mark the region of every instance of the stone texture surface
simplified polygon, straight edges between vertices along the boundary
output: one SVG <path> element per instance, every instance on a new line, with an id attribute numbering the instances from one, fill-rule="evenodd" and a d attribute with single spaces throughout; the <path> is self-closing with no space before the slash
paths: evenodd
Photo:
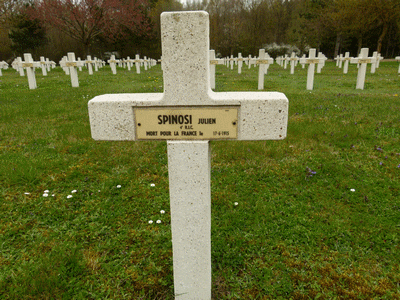
<path id="1" fill-rule="evenodd" d="M 172 240 L 173 248 L 174 286 L 176 299 L 211 299 L 211 217 L 210 164 L 210 149 L 208 141 L 168 141 L 168 165 L 170 196 Z"/>

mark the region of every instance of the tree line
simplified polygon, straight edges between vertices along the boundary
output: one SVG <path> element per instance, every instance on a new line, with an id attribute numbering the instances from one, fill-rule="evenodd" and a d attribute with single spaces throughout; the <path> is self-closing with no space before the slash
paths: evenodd
<path id="1" fill-rule="evenodd" d="M 0 60 L 10 60 L 27 52 L 32 53 L 36 59 L 39 54 L 57 61 L 68 52 L 74 52 L 81 57 L 88 55 L 104 58 L 113 51 L 123 57 L 138 54 L 156 58 L 161 56 L 160 29 L 160 15 L 163 11 L 204 10 L 210 13 L 210 46 L 221 56 L 236 55 L 240 51 L 244 56 L 257 55 L 260 48 L 265 48 L 273 57 L 294 51 L 300 55 L 307 52 L 309 48 L 316 48 L 331 58 L 350 50 L 351 56 L 356 56 L 362 47 L 368 47 L 372 51 L 378 51 L 385 57 L 393 57 L 400 54 L 400 0 L 192 0 L 184 5 L 176 0 L 0 0 Z"/>

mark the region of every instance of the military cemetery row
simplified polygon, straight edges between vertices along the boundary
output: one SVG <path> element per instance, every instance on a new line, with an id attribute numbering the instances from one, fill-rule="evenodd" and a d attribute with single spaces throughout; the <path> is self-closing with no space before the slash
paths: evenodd
<path id="1" fill-rule="evenodd" d="M 274 63 L 274 59 L 263 49 L 260 49 L 258 57 L 242 57 L 241 53 L 238 53 L 238 58 L 233 56 L 217 59 L 214 50 L 210 50 L 210 87 L 215 90 L 215 65 L 223 65 L 232 70 L 236 65 L 238 70 L 238 74 L 242 73 L 243 64 L 247 65 L 249 69 L 253 66 L 259 66 L 258 87 L 259 91 L 264 89 L 264 77 L 267 73 L 270 65 Z M 303 69 L 308 65 L 306 90 L 313 90 L 315 67 L 316 65 L 316 72 L 320 73 L 328 58 L 321 51 L 316 56 L 316 49 L 310 49 L 307 58 L 305 54 L 300 58 L 293 51 L 291 55 L 278 56 L 275 60 L 278 65 L 286 70 L 290 64 L 290 74 L 294 74 L 299 63 Z M 343 68 L 343 73 L 348 74 L 349 64 L 357 64 L 358 72 L 356 84 L 356 89 L 364 89 L 367 68 L 367 64 L 371 64 L 371 74 L 375 73 L 383 57 L 379 53 L 375 52 L 368 58 L 368 48 L 363 48 L 358 57 L 350 57 L 349 52 L 339 55 L 334 59 L 338 68 Z M 71 87 L 79 87 L 78 70 L 82 72 L 82 66 L 88 69 L 89 75 L 93 75 L 93 68 L 96 73 L 101 68 L 105 66 L 106 62 L 95 57 L 87 56 L 86 60 L 75 59 L 75 53 L 68 53 L 68 55 L 63 57 L 59 63 L 66 75 L 71 75 Z M 24 60 L 19 57 L 14 60 L 11 65 L 21 76 L 25 76 L 26 71 L 30 90 L 36 88 L 35 69 L 41 68 L 43 76 L 47 76 L 47 72 L 56 67 L 56 63 L 44 57 L 40 57 L 40 61 L 33 61 L 31 54 L 24 54 Z M 137 74 L 140 74 L 140 68 L 147 70 L 154 66 L 160 61 L 162 69 L 162 59 L 157 60 L 147 58 L 145 55 L 142 60 L 137 54 L 133 60 L 129 56 L 125 59 L 116 59 L 113 54 L 107 62 L 110 66 L 112 73 L 117 75 L 117 67 L 127 68 L 129 72 L 135 66 Z M 2 69 L 8 69 L 8 64 L 4 61 L 0 63 L 0 76 L 2 76 Z M 395 59 L 400 62 L 400 56 Z M 400 64 L 398 71 L 400 74 Z"/>
<path id="2" fill-rule="evenodd" d="M 37 87 L 35 72 L 36 69 L 41 68 L 43 76 L 47 76 L 47 72 L 56 67 L 57 64 L 53 61 L 49 61 L 49 58 L 40 57 L 40 61 L 34 61 L 30 53 L 25 53 L 23 61 L 21 57 L 17 57 L 11 64 L 12 68 L 16 70 L 21 76 L 25 76 L 25 70 L 28 78 L 29 89 L 36 89 Z M 66 75 L 70 75 L 71 79 L 71 87 L 79 87 L 78 70 L 82 72 L 82 67 L 86 67 L 88 69 L 89 75 L 93 75 L 93 68 L 96 73 L 101 68 L 105 66 L 106 62 L 96 58 L 92 59 L 89 55 L 86 60 L 76 59 L 74 53 L 70 52 L 68 55 L 63 57 L 59 63 L 60 67 L 62 68 Z M 147 58 L 146 56 L 141 60 L 138 54 L 134 60 L 129 57 L 126 59 L 115 59 L 115 55 L 112 55 L 108 62 L 109 63 L 113 74 L 116 74 L 116 66 L 126 68 L 130 71 L 134 63 L 136 67 L 136 73 L 139 74 L 142 67 L 146 70 L 156 65 L 157 61 L 154 59 Z M 9 65 L 4 61 L 0 63 L 0 76 L 2 76 L 1 69 L 8 69 Z"/>

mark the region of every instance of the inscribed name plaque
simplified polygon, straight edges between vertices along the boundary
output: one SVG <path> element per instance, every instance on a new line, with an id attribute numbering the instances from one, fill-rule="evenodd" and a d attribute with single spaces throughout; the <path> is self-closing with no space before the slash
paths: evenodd
<path id="1" fill-rule="evenodd" d="M 214 106 L 212 107 L 158 107 L 136 108 L 134 109 L 136 125 L 136 135 L 138 140 L 202 140 L 225 139 L 237 139 L 238 107 Z"/>

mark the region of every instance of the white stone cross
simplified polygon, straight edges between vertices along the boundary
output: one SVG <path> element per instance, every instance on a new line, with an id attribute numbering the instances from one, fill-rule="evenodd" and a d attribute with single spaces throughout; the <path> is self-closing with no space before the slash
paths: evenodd
<path id="1" fill-rule="evenodd" d="M 348 73 L 348 69 L 349 61 L 351 60 L 350 53 L 348 52 L 346 52 L 344 57 L 343 60 L 344 62 L 343 73 L 346 74 Z"/>
<path id="2" fill-rule="evenodd" d="M 68 59 L 65 63 L 66 67 L 69 68 L 69 71 L 71 79 L 71 83 L 72 87 L 79 87 L 79 84 L 77 67 L 81 67 L 83 64 L 84 63 L 79 60 L 78 62 L 75 58 L 75 54 L 72 52 L 70 52 L 66 55 L 68 55 Z"/>
<path id="3" fill-rule="evenodd" d="M 284 69 L 287 69 L 287 64 L 290 59 L 286 53 L 283 59 Z"/>
<path id="4" fill-rule="evenodd" d="M 167 140 L 173 259 L 174 287 L 176 299 L 211 299 L 211 192 L 210 183 L 211 165 L 209 139 L 247 140 L 279 140 L 285 138 L 288 118 L 288 100 L 284 94 L 276 92 L 227 92 L 215 93 L 210 89 L 209 70 L 209 18 L 208 13 L 200 11 L 190 12 L 170 12 L 161 14 L 162 51 L 164 74 L 164 93 L 155 93 L 100 95 L 89 101 L 88 106 L 92 137 L 96 140 Z"/>
<path id="5" fill-rule="evenodd" d="M 94 71 L 97 72 L 100 66 L 101 67 L 102 65 L 101 60 L 96 57 L 95 56 L 93 60 L 94 62 Z"/>
<path id="6" fill-rule="evenodd" d="M 8 69 L 8 63 L 4 61 L 0 62 L 0 76 L 2 76 L 2 69 Z"/>
<path id="7" fill-rule="evenodd" d="M 35 68 L 41 67 L 40 66 L 40 62 L 34 62 L 31 54 L 29 53 L 25 53 L 24 56 L 24 62 L 19 63 L 21 64 L 20 67 L 25 68 L 27 73 L 29 88 L 30 89 L 36 89 L 37 87 L 35 75 Z"/>
<path id="8" fill-rule="evenodd" d="M 343 61 L 344 59 L 343 58 L 343 54 L 340 54 L 339 57 L 337 64 L 338 67 L 341 68 L 342 68 Z"/>
<path id="9" fill-rule="evenodd" d="M 358 72 L 357 80 L 356 89 L 364 89 L 365 78 L 366 74 L 367 64 L 373 62 L 373 59 L 368 57 L 368 53 L 369 49 L 367 48 L 362 48 L 360 53 L 358 57 L 354 58 L 351 59 L 350 63 L 355 63 L 359 65 Z"/>
<path id="10" fill-rule="evenodd" d="M 147 71 L 148 67 L 148 60 L 146 56 L 145 55 L 142 61 L 143 61 L 144 70 Z"/>
<path id="11" fill-rule="evenodd" d="M 381 53 L 378 53 L 377 58 L 377 63 L 376 68 L 379 68 L 380 62 L 380 61 L 384 59 L 385 58 L 381 56 Z"/>
<path id="12" fill-rule="evenodd" d="M 247 60 L 248 62 L 248 69 L 250 69 L 252 64 L 251 65 L 252 57 L 250 54 Z"/>
<path id="13" fill-rule="evenodd" d="M 230 58 L 229 57 L 230 66 L 231 70 L 233 70 L 234 62 L 234 58 L 232 54 Z"/>
<path id="14" fill-rule="evenodd" d="M 216 59 L 215 56 L 215 50 L 210 50 L 210 85 L 211 89 L 215 89 L 215 71 L 216 65 L 225 63 L 223 59 Z"/>
<path id="15" fill-rule="evenodd" d="M 325 62 L 327 59 L 327 57 L 321 52 L 319 52 L 318 55 L 319 63 L 318 61 L 317 68 L 317 73 L 321 73 L 322 68 L 325 66 Z"/>
<path id="16" fill-rule="evenodd" d="M 90 55 L 87 56 L 87 61 L 86 59 L 85 63 L 87 66 L 89 75 L 93 75 L 93 65 L 95 65 L 95 61 L 92 60 Z"/>
<path id="17" fill-rule="evenodd" d="M 47 76 L 47 63 L 44 57 L 42 55 L 40 58 L 40 66 L 42 70 L 42 74 L 43 76 Z"/>
<path id="18" fill-rule="evenodd" d="M 264 67 L 264 73 L 267 74 L 268 70 L 270 65 L 274 63 L 274 59 L 271 57 L 270 56 L 268 53 L 265 53 L 264 60 L 267 62 Z"/>
<path id="19" fill-rule="evenodd" d="M 304 61 L 306 58 L 306 54 L 303 54 L 303 55 L 299 60 L 302 66 L 302 69 L 306 68 L 305 67 L 305 63 L 302 64 L 301 61 Z"/>
<path id="20" fill-rule="evenodd" d="M 23 62 L 22 58 L 21 57 L 17 57 L 15 63 L 16 70 L 19 72 L 20 76 L 25 76 L 24 67 L 22 66 Z"/>
<path id="21" fill-rule="evenodd" d="M 108 64 L 109 63 L 113 74 L 115 75 L 117 73 L 116 68 L 116 64 L 121 60 L 116 60 L 115 57 L 115 55 L 111 55 L 110 59 L 108 60 Z"/>
<path id="22" fill-rule="evenodd" d="M 258 82 L 258 90 L 263 90 L 264 88 L 264 76 L 267 72 L 269 65 L 273 63 L 273 58 L 269 57 L 269 55 L 265 53 L 265 49 L 259 49 L 259 58 L 250 60 L 255 62 L 255 64 L 259 65 Z"/>
<path id="23" fill-rule="evenodd" d="M 68 58 L 67 56 L 63 56 L 61 60 L 60 59 L 59 63 L 61 67 L 65 73 L 66 75 L 70 75 L 69 70 L 70 69 L 66 66 L 67 60 L 68 62 Z"/>
<path id="24" fill-rule="evenodd" d="M 371 67 L 371 74 L 374 74 L 376 70 L 379 60 L 378 59 L 378 52 L 376 51 L 374 51 L 372 56 Z"/>
<path id="25" fill-rule="evenodd" d="M 333 59 L 336 61 L 336 67 L 340 66 L 339 65 L 339 61 L 341 57 L 338 55 Z"/>
<path id="26" fill-rule="evenodd" d="M 307 58 L 301 58 L 300 60 L 300 64 L 305 65 L 305 64 L 309 64 L 308 70 L 307 81 L 307 90 L 313 90 L 314 75 L 315 69 L 315 64 L 318 64 L 320 59 L 316 58 L 316 49 L 313 49 L 313 48 L 309 50 L 309 57 Z"/>
<path id="27" fill-rule="evenodd" d="M 136 68 L 136 73 L 139 74 L 140 74 L 140 70 L 141 60 L 138 54 L 135 55 L 135 60 L 134 60 Z"/>
<path id="28" fill-rule="evenodd" d="M 242 54 L 240 53 L 238 53 L 237 63 L 238 65 L 238 74 L 241 74 L 243 63 L 244 59 L 242 58 Z"/>
<path id="29" fill-rule="evenodd" d="M 131 71 L 131 67 L 133 64 L 133 60 L 128 56 L 126 60 L 125 61 L 126 65 L 128 69 L 128 71 Z"/>
<path id="30" fill-rule="evenodd" d="M 295 52 L 292 52 L 291 56 L 289 60 L 290 60 L 291 70 L 290 74 L 294 74 L 294 70 L 297 63 L 299 59 L 296 55 Z"/>
<path id="31" fill-rule="evenodd" d="M 400 62 L 400 56 L 396 56 L 398 57 L 395 57 L 395 60 Z M 398 72 L 400 75 L 400 63 L 399 66 Z"/>
<path id="32" fill-rule="evenodd" d="M 80 57 L 78 57 L 77 62 L 77 66 L 79 71 L 82 71 L 82 67 L 83 67 L 85 63 L 82 61 Z"/>

